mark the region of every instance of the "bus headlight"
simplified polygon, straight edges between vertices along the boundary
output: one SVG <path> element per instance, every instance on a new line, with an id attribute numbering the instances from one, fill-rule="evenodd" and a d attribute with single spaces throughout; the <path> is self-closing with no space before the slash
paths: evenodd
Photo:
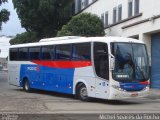
<path id="1" fill-rule="evenodd" d="M 125 91 L 121 88 L 119 87 L 121 86 L 114 85 L 112 85 L 112 87 L 118 90 L 123 91 Z"/>

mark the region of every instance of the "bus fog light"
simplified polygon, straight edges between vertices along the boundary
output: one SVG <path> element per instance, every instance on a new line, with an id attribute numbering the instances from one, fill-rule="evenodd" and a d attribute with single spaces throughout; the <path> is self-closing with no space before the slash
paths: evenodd
<path id="1" fill-rule="evenodd" d="M 148 84 L 145 88 L 145 89 L 149 89 L 150 87 Z"/>

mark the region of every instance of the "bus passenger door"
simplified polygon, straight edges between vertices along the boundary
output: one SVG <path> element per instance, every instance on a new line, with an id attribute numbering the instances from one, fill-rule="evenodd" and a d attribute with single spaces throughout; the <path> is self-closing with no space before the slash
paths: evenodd
<path id="1" fill-rule="evenodd" d="M 97 42 L 95 42 L 94 45 L 94 65 L 96 76 L 96 97 L 101 98 L 107 98 L 107 96 L 109 93 L 109 67 L 108 52 L 108 48 L 107 43 Z"/>

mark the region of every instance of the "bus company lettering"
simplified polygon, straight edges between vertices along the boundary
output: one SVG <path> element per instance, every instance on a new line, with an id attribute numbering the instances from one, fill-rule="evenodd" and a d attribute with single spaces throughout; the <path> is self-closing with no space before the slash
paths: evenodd
<path id="1" fill-rule="evenodd" d="M 27 67 L 27 70 L 34 71 L 39 71 L 41 69 L 38 67 Z"/>

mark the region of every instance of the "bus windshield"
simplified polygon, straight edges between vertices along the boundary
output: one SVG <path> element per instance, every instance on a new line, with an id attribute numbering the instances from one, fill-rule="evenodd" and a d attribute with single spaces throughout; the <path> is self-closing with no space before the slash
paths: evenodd
<path id="1" fill-rule="evenodd" d="M 115 67 L 112 74 L 114 80 L 121 82 L 143 82 L 148 80 L 149 78 L 149 62 L 147 53 L 146 48 L 144 44 L 136 43 L 112 43 L 111 45 L 112 51 L 113 56 L 114 54 L 115 60 Z"/>

